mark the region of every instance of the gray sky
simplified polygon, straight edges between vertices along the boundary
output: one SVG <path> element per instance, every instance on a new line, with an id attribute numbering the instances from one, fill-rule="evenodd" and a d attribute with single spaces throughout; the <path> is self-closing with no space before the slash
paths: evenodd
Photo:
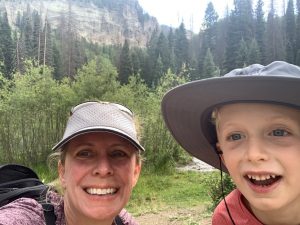
<path id="1" fill-rule="evenodd" d="M 192 30 L 196 33 L 198 33 L 201 27 L 202 22 L 208 2 L 212 1 L 215 9 L 220 17 L 224 17 L 226 10 L 227 5 L 232 10 L 234 0 L 138 0 L 140 4 L 145 11 L 152 16 L 156 17 L 159 23 L 167 25 L 174 27 L 178 27 L 183 19 L 186 29 Z M 278 8 L 282 8 L 283 0 L 276 0 L 275 3 Z M 264 0 L 265 11 L 269 6 L 269 0 Z M 253 0 L 253 5 L 255 6 L 257 0 Z"/>
<path id="2" fill-rule="evenodd" d="M 169 25 L 174 27 L 178 27 L 183 19 L 186 29 L 190 29 L 195 32 L 199 32 L 201 25 L 205 12 L 207 5 L 210 0 L 138 0 L 140 4 L 145 11 L 152 16 L 156 17 L 159 23 L 162 24 Z M 220 17 L 224 15 L 227 4 L 228 5 L 232 6 L 233 0 L 212 0 L 214 6 Z"/>

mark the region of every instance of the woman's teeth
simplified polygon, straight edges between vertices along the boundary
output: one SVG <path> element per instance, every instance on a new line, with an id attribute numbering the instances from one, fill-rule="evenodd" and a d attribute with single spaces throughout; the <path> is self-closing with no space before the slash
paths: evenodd
<path id="1" fill-rule="evenodd" d="M 112 194 L 116 193 L 117 189 L 115 188 L 108 188 L 104 189 L 96 188 L 88 188 L 87 187 L 86 192 L 92 195 L 103 195 Z"/>

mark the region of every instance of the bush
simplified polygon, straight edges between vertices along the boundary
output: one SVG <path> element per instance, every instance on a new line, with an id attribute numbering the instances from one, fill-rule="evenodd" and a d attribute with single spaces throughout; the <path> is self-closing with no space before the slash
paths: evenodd
<path id="1" fill-rule="evenodd" d="M 229 175 L 225 173 L 224 172 L 222 178 L 223 182 L 223 191 L 222 193 L 221 173 L 220 171 L 215 171 L 210 173 L 202 179 L 204 184 L 207 188 L 209 197 L 211 198 L 211 205 L 209 208 L 210 212 L 211 211 L 222 201 L 224 197 L 230 193 L 234 188 L 235 190 L 235 185 Z"/>

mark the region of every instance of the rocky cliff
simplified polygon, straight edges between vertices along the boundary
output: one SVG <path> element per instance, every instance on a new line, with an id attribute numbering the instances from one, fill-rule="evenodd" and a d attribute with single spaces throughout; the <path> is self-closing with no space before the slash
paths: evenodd
<path id="1" fill-rule="evenodd" d="M 145 46 L 150 37 L 152 32 L 159 27 L 159 25 L 156 19 L 144 13 L 137 0 L 120 0 L 116 1 L 112 0 L 109 3 L 109 7 L 106 5 L 96 4 L 92 1 L 84 0 L 73 1 L 69 0 L 0 0 L 0 9 L 7 11 L 10 24 L 14 27 L 16 23 L 18 15 L 22 15 L 29 8 L 31 11 L 36 10 L 41 16 L 43 20 L 47 17 L 51 25 L 55 30 L 63 18 L 72 18 L 76 33 L 90 41 L 103 44 L 123 44 L 125 39 L 128 39 L 132 46 Z"/>

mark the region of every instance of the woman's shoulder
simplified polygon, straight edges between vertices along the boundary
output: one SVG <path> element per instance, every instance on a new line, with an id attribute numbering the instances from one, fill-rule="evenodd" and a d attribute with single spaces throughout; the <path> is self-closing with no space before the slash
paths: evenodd
<path id="1" fill-rule="evenodd" d="M 56 217 L 56 224 L 65 224 L 64 208 L 64 204 L 63 197 L 55 191 L 51 190 L 53 191 L 49 191 L 47 195 L 47 202 L 51 203 L 52 204 L 54 208 L 54 212 Z"/>
<path id="2" fill-rule="evenodd" d="M 43 209 L 41 205 L 35 200 L 31 198 L 19 198 L 14 201 L 7 204 L 1 207 L 0 208 L 0 225 L 5 225 L 26 224 L 43 225 L 45 224 L 44 220 Z"/>
<path id="3" fill-rule="evenodd" d="M 119 214 L 119 216 L 124 224 L 127 225 L 138 225 L 138 224 L 137 220 L 136 222 L 134 218 L 127 210 L 123 209 Z"/>

